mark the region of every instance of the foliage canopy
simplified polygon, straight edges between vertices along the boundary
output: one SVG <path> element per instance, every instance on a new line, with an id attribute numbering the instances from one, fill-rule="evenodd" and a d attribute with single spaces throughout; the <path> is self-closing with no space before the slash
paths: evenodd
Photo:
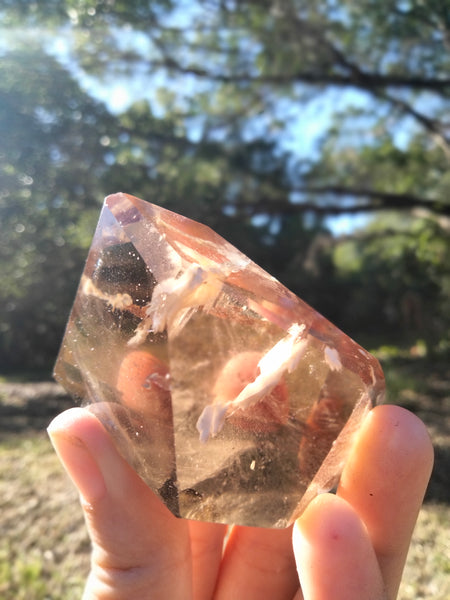
<path id="1" fill-rule="evenodd" d="M 350 333 L 389 336 L 394 331 L 410 342 L 423 337 L 431 351 L 448 336 L 450 180 L 450 6 L 447 0 L 352 1 L 266 0 L 197 0 L 193 2 L 165 0 L 44 0 L 37 2 L 0 0 L 0 132 L 5 143 L 0 154 L 0 220 L 2 231 L 0 250 L 0 363 L 6 367 L 48 365 L 53 360 L 103 196 L 122 189 L 210 225 Z M 367 215 L 366 225 L 345 238 L 336 237 L 330 217 Z"/>

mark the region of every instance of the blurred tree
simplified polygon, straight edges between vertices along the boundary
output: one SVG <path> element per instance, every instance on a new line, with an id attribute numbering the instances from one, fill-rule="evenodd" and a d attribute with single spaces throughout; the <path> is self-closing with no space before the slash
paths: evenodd
<path id="1" fill-rule="evenodd" d="M 447 0 L 379 2 L 372 0 L 353 1 L 265 0 L 257 1 L 197 0 L 190 2 L 123 0 L 64 2 L 46 0 L 36 3 L 3 1 L 3 20 L 9 26 L 50 26 L 62 28 L 71 41 L 74 59 L 84 70 L 104 82 L 121 77 L 131 82 L 137 75 L 155 89 L 153 103 L 172 116 L 181 127 L 195 128 L 199 142 L 220 141 L 224 150 L 237 142 L 256 140 L 272 141 L 278 150 L 289 137 L 301 145 L 291 130 L 295 118 L 309 105 L 321 98 L 321 116 L 326 123 L 328 113 L 335 118 L 323 131 L 321 154 L 315 160 L 291 157 L 286 181 L 290 194 L 272 185 L 269 194 L 260 194 L 257 203 L 248 193 L 238 194 L 229 201 L 236 211 L 267 212 L 276 215 L 293 212 L 346 213 L 379 209 L 409 210 L 415 206 L 450 214 L 446 193 L 449 185 L 450 133 L 448 110 L 450 95 L 450 6 Z M 380 159 L 384 166 L 389 160 L 397 179 L 392 186 L 385 169 L 372 170 Z M 428 174 L 426 181 L 409 175 L 422 158 Z"/>
<path id="2" fill-rule="evenodd" d="M 45 364 L 53 357 L 98 211 L 100 198 L 121 189 L 208 223 L 338 323 L 348 324 L 350 312 L 353 330 L 370 328 L 376 306 L 390 328 L 403 322 L 401 300 L 408 290 L 430 299 L 427 310 L 437 311 L 435 323 L 443 323 L 442 300 L 448 287 L 443 251 L 449 231 L 441 224 L 450 214 L 450 123 L 448 116 L 450 89 L 450 7 L 447 0 L 379 2 L 284 0 L 196 0 L 190 3 L 167 0 L 44 0 L 37 2 L 0 0 L 3 40 L 0 46 L 0 133 L 7 142 L 0 156 L 1 277 L 0 360 L 5 364 Z M 376 244 L 371 230 L 353 242 L 353 250 L 336 262 L 332 237 L 326 232 L 327 219 L 335 215 L 374 214 L 377 210 L 388 216 L 377 221 Z M 119 82 L 133 100 L 127 109 L 112 113 L 85 90 L 114 90 Z M 311 115 L 320 134 L 315 145 L 302 138 L 302 114 Z M 356 272 L 341 260 L 353 252 L 362 255 Z M 405 214 L 408 236 L 393 226 L 399 213 Z M 349 286 L 359 290 L 359 299 L 348 303 Z"/>
<path id="3" fill-rule="evenodd" d="M 341 282 L 336 288 L 344 292 L 346 297 L 341 297 L 341 319 L 347 331 L 355 334 L 363 321 L 366 333 L 371 333 L 379 338 L 383 336 L 392 343 L 407 343 L 412 346 L 421 339 L 431 354 L 436 350 L 440 341 L 450 340 L 450 223 L 445 219 L 437 219 L 424 216 L 415 218 L 395 217 L 391 215 L 380 215 L 364 229 L 347 238 L 339 240 L 334 249 L 334 258 Z"/>
<path id="4" fill-rule="evenodd" d="M 75 279 L 67 273 L 79 274 L 98 213 L 99 202 L 102 192 L 97 178 L 106 167 L 101 139 L 111 120 L 104 108 L 86 96 L 63 68 L 37 46 L 5 54 L 0 62 L 0 135 L 5 142 L 0 156 L 0 218 L 1 228 L 0 267 L 1 278 L 0 295 L 0 364 L 47 365 L 50 353 L 54 354 L 56 341 L 64 325 L 60 306 L 69 307 L 75 288 Z"/>
<path id="5" fill-rule="evenodd" d="M 244 250 L 254 254 L 264 253 L 264 247 L 272 244 L 263 228 L 254 228 L 249 219 L 227 218 L 220 210 L 231 182 L 242 176 L 255 189 L 259 174 L 264 175 L 258 165 L 263 155 L 269 156 L 273 149 L 264 142 L 234 147 L 224 156 L 218 143 L 193 144 L 173 117 L 155 119 L 147 101 L 137 101 L 123 114 L 113 117 L 103 105 L 84 92 L 64 67 L 37 44 L 8 50 L 0 64 L 0 135 L 9 142 L 0 156 L 0 220 L 2 231 L 0 250 L 0 360 L 1 368 L 49 367 L 55 357 L 104 194 L 124 188 L 155 202 L 179 211 L 184 203 L 191 216 L 208 222 L 237 242 L 245 240 Z"/>

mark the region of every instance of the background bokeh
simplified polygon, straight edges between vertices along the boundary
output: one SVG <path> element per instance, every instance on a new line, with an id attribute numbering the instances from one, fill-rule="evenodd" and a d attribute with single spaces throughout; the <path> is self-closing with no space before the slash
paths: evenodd
<path id="1" fill-rule="evenodd" d="M 308 302 L 360 341 L 429 353 L 448 351 L 450 266 L 450 42 L 448 2 L 385 2 L 221 1 L 44 1 L 36 2 L 0 2 L 1 35 L 0 48 L 0 279 L 0 370 L 51 369 L 104 195 L 123 190 L 212 226 Z"/>

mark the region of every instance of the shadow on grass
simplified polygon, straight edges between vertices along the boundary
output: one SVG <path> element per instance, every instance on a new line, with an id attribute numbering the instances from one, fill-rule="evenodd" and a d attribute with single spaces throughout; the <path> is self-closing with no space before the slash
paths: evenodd
<path id="1" fill-rule="evenodd" d="M 442 446 L 434 445 L 435 457 L 433 470 L 431 478 L 425 498 L 425 502 L 429 502 L 445 504 L 450 504 L 450 446 Z"/>
<path id="2" fill-rule="evenodd" d="M 426 357 L 392 358 L 385 360 L 381 359 L 382 366 L 386 377 L 386 383 L 388 402 L 400 405 L 417 415 L 426 425 L 433 443 L 435 455 L 434 466 L 425 501 L 430 502 L 450 504 L 450 358 L 448 354 L 431 359 Z"/>
<path id="3" fill-rule="evenodd" d="M 49 381 L 45 382 L 24 383 L 18 382 L 0 383 L 0 437 L 4 438 L 11 435 L 44 430 L 56 415 L 74 405 L 73 401 L 58 384 Z"/>

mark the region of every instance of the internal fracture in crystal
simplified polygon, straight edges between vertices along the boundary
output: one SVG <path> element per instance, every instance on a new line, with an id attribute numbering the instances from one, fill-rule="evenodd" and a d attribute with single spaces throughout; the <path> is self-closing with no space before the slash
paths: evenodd
<path id="1" fill-rule="evenodd" d="M 55 368 L 55 376 L 71 394 L 95 412 L 114 439 L 122 455 L 176 516 L 222 523 L 281 528 L 291 524 L 315 495 L 332 488 L 337 482 L 354 435 L 367 412 L 384 396 L 384 378 L 377 360 L 217 234 L 205 226 L 121 192 L 105 200 Z"/>

